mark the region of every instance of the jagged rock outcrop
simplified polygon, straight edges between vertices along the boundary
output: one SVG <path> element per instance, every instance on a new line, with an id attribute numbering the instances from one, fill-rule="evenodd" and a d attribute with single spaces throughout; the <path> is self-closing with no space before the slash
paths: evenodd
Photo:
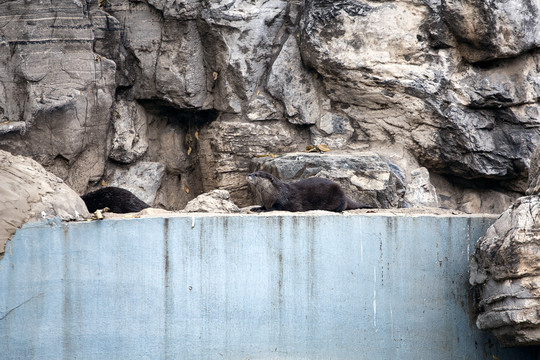
<path id="1" fill-rule="evenodd" d="M 461 1 L 451 0 L 444 0 L 442 6 L 445 22 L 454 35 L 459 39 L 459 46 L 462 54 L 470 62 L 486 61 L 496 58 L 512 57 L 536 48 L 540 45 L 540 24 L 538 16 L 540 10 L 538 2 L 533 0 L 498 0 L 494 1 L 470 0 Z"/>
<path id="2" fill-rule="evenodd" d="M 482 238 L 478 240 L 474 253 L 470 261 L 470 282 L 473 287 L 477 311 L 476 325 L 482 330 L 491 330 L 501 343 L 506 346 L 527 345 L 540 345 L 540 194 L 538 190 L 540 155 L 540 147 L 533 152 L 531 161 L 530 184 L 527 192 L 529 196 L 520 198 L 499 217 Z"/>
<path id="3" fill-rule="evenodd" d="M 540 197 L 536 196 L 521 197 L 515 204 L 502 214 L 477 243 L 475 252 L 470 261 L 470 282 L 474 289 L 477 312 L 476 326 L 483 330 L 491 330 L 503 346 L 532 345 L 540 344 L 540 202 Z"/>
<path id="4" fill-rule="evenodd" d="M 68 186 L 59 178 L 48 172 L 37 162 L 27 157 L 15 156 L 7 152 L 0 150 L 0 254 L 0 258 L 3 256 L 7 241 L 13 236 L 17 229 L 27 222 L 51 218 L 59 218 L 65 220 L 81 220 L 90 215 L 82 199 Z"/>
<path id="5" fill-rule="evenodd" d="M 367 142 L 392 143 L 397 140 L 410 150 L 415 152 L 418 160 L 429 169 L 470 179 L 479 178 L 514 178 L 526 173 L 527 161 L 539 138 L 537 117 L 532 114 L 539 109 L 536 101 L 529 96 L 537 93 L 533 73 L 537 74 L 537 56 L 522 49 L 523 57 L 494 62 L 489 66 L 479 66 L 463 63 L 456 38 L 444 48 L 430 42 L 430 31 L 438 24 L 447 20 L 439 7 L 428 7 L 422 2 L 397 1 L 372 4 L 344 1 L 307 1 L 302 30 L 302 55 L 306 63 L 322 75 L 327 94 L 334 103 L 334 111 L 346 114 L 362 139 Z M 525 125 L 530 129 L 523 131 Z M 495 51 L 493 57 L 499 57 Z"/>
<path id="6" fill-rule="evenodd" d="M 66 1 L 53 5 L 50 1 L 36 2 L 15 1 L 0 4 L 1 19 L 0 24 L 0 119 L 1 146 L 11 152 L 32 157 L 66 182 L 78 192 L 82 192 L 87 186 L 89 181 L 99 180 L 104 171 L 107 148 L 107 131 L 109 127 L 110 108 L 114 102 L 116 63 L 94 52 L 95 35 L 93 21 L 107 16 L 97 11 L 89 12 L 82 3 Z"/>
<path id="7" fill-rule="evenodd" d="M 540 139 L 538 23 L 534 1 L 415 1 L 403 0 L 374 2 L 315 0 L 194 1 L 132 0 L 32 2 L 17 0 L 0 3 L 0 148 L 35 159 L 81 194 L 96 189 L 103 181 L 112 185 L 130 181 L 123 174 L 136 173 L 147 163 L 159 163 L 160 175 L 151 177 L 139 172 L 142 181 L 148 180 L 150 205 L 179 210 L 197 195 L 218 188 L 229 190 L 234 201 L 243 207 L 251 202 L 244 178 L 253 157 L 270 153 L 281 154 L 303 150 L 306 146 L 323 144 L 341 152 L 373 151 L 401 168 L 405 187 L 416 181 L 413 170 L 426 168 L 438 196 L 438 204 L 472 212 L 500 210 L 494 204 L 503 202 L 505 206 L 524 193 L 531 152 Z"/>

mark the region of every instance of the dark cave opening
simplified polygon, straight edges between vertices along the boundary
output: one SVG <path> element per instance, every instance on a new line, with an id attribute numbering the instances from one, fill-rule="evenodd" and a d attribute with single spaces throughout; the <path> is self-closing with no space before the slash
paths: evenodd
<path id="1" fill-rule="evenodd" d="M 169 210 L 182 210 L 189 201 L 204 192 L 205 182 L 203 176 L 204 172 L 201 168 L 199 136 L 203 129 L 219 117 L 219 112 L 213 109 L 206 110 L 177 108 L 162 100 L 138 100 L 139 112 L 143 114 L 138 117 L 145 125 L 134 126 L 131 131 L 135 133 L 136 141 L 147 143 L 147 148 L 143 155 L 129 163 L 121 163 L 109 158 L 106 165 L 105 182 L 112 186 L 119 181 L 127 181 L 126 186 L 134 186 L 133 182 L 137 181 L 143 177 L 148 184 L 143 185 L 151 188 L 154 180 L 154 200 L 149 202 L 152 206 Z M 158 178 L 153 174 L 138 170 L 146 167 L 163 168 Z M 130 184 L 128 180 L 118 176 L 128 172 L 140 174 Z"/>
<path id="2" fill-rule="evenodd" d="M 147 112 L 162 117 L 166 117 L 172 121 L 176 121 L 180 123 L 186 124 L 189 126 L 201 127 L 214 121 L 219 116 L 219 112 L 214 109 L 208 109 L 204 110 L 200 109 L 183 109 L 174 107 L 169 103 L 159 100 L 139 100 L 138 102 L 144 107 Z"/>
<path id="3" fill-rule="evenodd" d="M 166 171 L 163 177 L 154 205 L 171 210 L 180 210 L 184 208 L 188 201 L 204 192 L 205 181 L 203 177 L 204 172 L 201 167 L 199 137 L 202 129 L 218 118 L 219 112 L 212 109 L 207 110 L 193 109 L 181 109 L 173 107 L 166 103 L 159 101 L 138 101 L 146 109 L 148 121 L 148 134 L 149 146 L 144 160 L 163 163 L 166 167 Z"/>

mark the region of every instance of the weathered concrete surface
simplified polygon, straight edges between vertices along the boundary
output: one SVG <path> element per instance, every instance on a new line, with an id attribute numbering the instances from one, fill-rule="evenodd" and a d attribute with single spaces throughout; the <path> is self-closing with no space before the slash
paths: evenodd
<path id="1" fill-rule="evenodd" d="M 482 359 L 538 359 L 537 349 L 501 349 L 490 335 L 476 329 L 469 316 L 467 274 L 468 252 L 494 219 L 482 217 L 407 216 L 312 213 L 307 214 L 251 215 L 183 215 L 178 217 L 111 220 L 95 222 L 31 224 L 18 231 L 0 264 L 0 351 L 3 359 L 104 358 L 219 359 Z"/>

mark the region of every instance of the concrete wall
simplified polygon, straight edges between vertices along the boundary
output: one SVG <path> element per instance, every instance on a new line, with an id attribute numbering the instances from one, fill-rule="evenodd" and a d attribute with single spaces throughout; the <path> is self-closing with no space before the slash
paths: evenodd
<path id="1" fill-rule="evenodd" d="M 470 317 L 467 277 L 468 257 L 476 242 L 494 218 L 470 217 L 353 215 L 315 213 L 294 215 L 193 216 L 112 220 L 72 223 L 31 224 L 18 231 L 0 262 L 0 359 L 416 359 L 540 359 L 535 349 L 501 349 L 489 334 L 478 331 Z"/>

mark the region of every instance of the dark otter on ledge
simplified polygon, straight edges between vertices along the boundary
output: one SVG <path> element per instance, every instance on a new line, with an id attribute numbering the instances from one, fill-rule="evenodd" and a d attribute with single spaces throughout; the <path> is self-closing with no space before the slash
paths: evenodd
<path id="1" fill-rule="evenodd" d="M 141 200 L 128 190 L 116 187 L 105 187 L 81 196 L 87 207 L 89 212 L 93 213 L 97 210 L 106 208 L 115 213 L 121 213 L 138 212 L 150 206 Z"/>
<path id="2" fill-rule="evenodd" d="M 258 171 L 247 175 L 247 181 L 252 187 L 256 195 L 258 200 L 262 205 L 261 210 L 282 210 L 295 212 L 298 211 L 321 210 L 340 212 L 346 210 L 366 208 L 372 208 L 371 206 L 355 202 L 347 197 L 339 184 L 327 179 L 314 177 L 305 179 L 289 184 L 283 182 L 271 174 L 263 171 Z"/>

